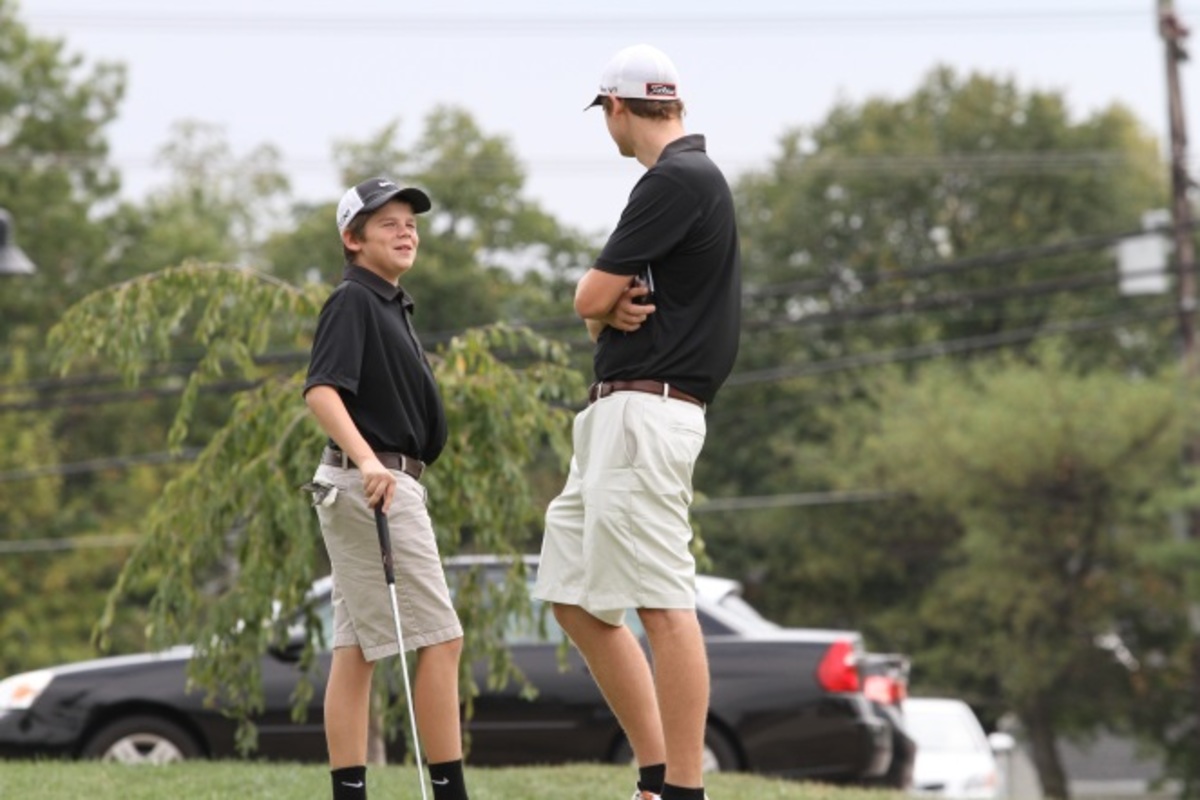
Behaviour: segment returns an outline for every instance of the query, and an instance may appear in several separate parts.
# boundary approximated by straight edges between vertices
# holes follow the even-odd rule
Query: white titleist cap
[[[586,108],[600,105],[604,96],[624,98],[668,101],[681,99],[678,74],[675,65],[665,53],[647,44],[639,44],[622,49],[609,62],[603,71],[598,94]]]
[[[386,178],[379,177],[366,180],[346,191],[338,204],[336,220],[339,233],[343,232],[358,213],[371,212],[379,208],[392,199],[398,199],[410,204],[414,213],[419,214],[430,210],[431,203],[427,195],[419,189],[410,187],[402,188],[392,181]]]

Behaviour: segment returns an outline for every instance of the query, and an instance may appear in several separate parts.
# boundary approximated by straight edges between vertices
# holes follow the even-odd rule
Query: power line
[[[96,14],[94,10],[69,9],[28,14],[36,23],[71,29],[117,29],[123,33],[167,33],[206,35],[214,33],[352,35],[418,35],[454,38],[485,36],[523,37],[556,35],[595,36],[630,30],[669,30],[674,34],[710,35],[725,38],[741,35],[824,35],[837,30],[859,35],[865,28],[987,26],[988,31],[1025,29],[1042,30],[1049,24],[1074,29],[1116,26],[1129,30],[1129,23],[1148,20],[1146,12],[1129,6],[1078,10],[1036,8],[1016,9],[1011,8],[934,10],[863,14],[828,12],[781,15],[734,14],[676,17],[598,15],[482,16],[475,15],[359,16],[280,15],[201,13],[189,10],[176,13],[154,13],[115,10]]]
[[[794,162],[797,167],[838,175],[883,174],[919,174],[951,171],[1007,175],[1090,172],[1124,166],[1130,162],[1128,154],[1109,150],[1087,151],[1029,151],[863,156],[817,153]],[[141,154],[105,154],[11,148],[0,154],[0,165],[18,168],[78,168],[102,163],[124,169],[169,170],[160,157]],[[470,174],[479,177],[508,173],[515,159],[523,167],[537,170],[539,174],[556,173],[575,175],[582,171],[612,172],[612,162],[598,156],[581,155],[556,157],[476,159],[466,165]],[[337,166],[332,157],[301,155],[280,158],[279,166],[290,173],[335,170]],[[770,164],[771,157],[731,154],[721,158],[722,167],[737,171],[762,168]]]
[[[786,319],[754,320],[743,324],[743,330],[770,330],[791,329],[812,325],[840,325],[855,321],[912,316],[924,312],[953,310],[957,308],[977,308],[1016,298],[1034,298],[1098,287],[1115,286],[1121,276],[1115,273],[1090,271],[1047,280],[967,292],[945,293],[918,299],[906,299],[895,303],[855,306],[848,305],[834,310],[809,313]],[[1128,278],[1163,275],[1164,269],[1131,270],[1124,274]]]
[[[750,298],[812,293],[822,290],[852,284],[866,288],[879,283],[960,273],[980,269],[994,269],[1042,259],[1101,249],[1115,245],[1124,240],[1149,235],[1166,235],[1173,230],[1168,227],[1129,230],[1117,233],[1093,234],[1056,242],[931,262],[911,268],[866,272],[847,264],[838,270],[845,275],[830,275],[758,287],[747,287],[742,291],[745,297]],[[1200,223],[1194,223],[1192,228],[1200,227]]]
[[[843,307],[834,311],[807,314],[793,318],[744,321],[744,332],[796,330],[812,326],[836,327],[854,322],[886,320],[960,308],[982,309],[1013,298],[1036,298],[1058,293],[1109,285],[1118,279],[1114,273],[1092,273],[1074,274],[1050,280],[977,291],[938,295],[924,299],[885,304]],[[88,408],[98,405],[175,396],[183,392],[183,386],[143,387],[119,391],[75,393],[66,397],[50,398],[45,393],[124,380],[118,375],[100,376],[93,375],[64,379],[42,379],[0,387],[0,393],[37,391],[44,392],[37,399],[0,403],[0,413],[9,412],[43,411],[52,408]],[[232,380],[206,384],[202,389],[207,392],[228,393],[257,387],[262,381]],[[259,362],[281,364],[302,362],[309,356],[305,350],[264,355]],[[547,319],[527,324],[534,329],[545,330],[580,324],[574,316]],[[196,362],[190,361],[155,371],[158,376],[171,377],[186,373]],[[422,337],[427,344],[447,341],[462,331],[445,331]],[[581,338],[565,342],[571,348],[590,348],[591,341]],[[1160,270],[1149,269],[1127,273],[1131,277],[1146,274],[1160,274]],[[1025,318],[1040,319],[1040,315],[1034,314]]]
[[[692,513],[714,513],[719,512],[850,504],[881,502],[904,497],[904,493],[892,491],[864,490],[838,491],[780,494],[776,495],[714,498],[696,503],[692,508]]]
[[[911,347],[824,360],[791,366],[736,372],[726,381],[726,386],[735,387],[774,382],[873,366],[993,349],[1028,342],[1045,336],[1083,334],[1103,331],[1126,324],[1165,318],[1176,313],[1171,306],[1151,311],[1085,319],[961,339],[935,342]],[[123,468],[145,463],[162,463],[172,460],[182,461],[194,458],[200,451],[193,449],[176,456],[167,452],[38,467],[0,473],[0,482],[27,480],[39,477],[88,473],[104,469]]]
[[[846,267],[849,277],[829,276],[744,288],[744,306],[753,311],[753,300],[808,294],[846,284],[857,285],[858,296],[877,284],[998,268],[1108,247],[1130,238],[1163,233],[1165,229],[1134,229],[1117,233],[1090,235],[1062,241],[924,264],[911,268],[863,273]],[[1076,273],[1033,283],[1012,285],[873,305],[846,305],[836,309],[767,320],[748,319],[745,325],[747,331],[792,329],[816,325],[834,326],[869,319],[880,319],[965,306],[972,307],[1018,297],[1031,297],[1108,285],[1118,279],[1116,272]],[[51,399],[43,396],[30,400],[0,403],[0,413],[44,410],[59,407],[89,407],[93,405],[175,396],[183,390],[180,386],[142,387],[123,391],[78,393],[68,398]],[[17,384],[0,385],[0,394],[59,391],[81,386],[92,387],[123,380],[119,375],[90,375],[35,379]],[[548,331],[580,324],[574,314],[512,323],[538,331]],[[284,351],[255,356],[256,364],[297,364],[309,356],[306,351]],[[188,374],[198,358],[171,362],[147,372],[145,377],[168,377]],[[204,387],[207,391],[230,392],[252,388],[261,382],[244,380],[212,383]],[[442,344],[465,332],[457,329],[432,332],[421,337],[428,344]],[[1157,269],[1139,270],[1136,275],[1160,273]],[[580,340],[579,347],[590,346],[590,342]]]
[[[186,448],[178,452],[159,452],[136,455],[93,459],[84,461],[63,464],[43,465],[14,470],[0,471],[0,483],[25,481],[48,477],[64,477],[98,472],[108,470],[119,470],[137,466],[185,462],[196,459],[202,451],[198,448]]]
[[[853,504],[881,502],[906,496],[903,492],[868,490],[851,490],[755,496],[725,497],[708,499],[694,504],[691,510],[695,513],[711,513]],[[7,555],[60,552],[96,548],[120,548],[134,546],[143,538],[138,533],[62,538],[47,538],[0,542],[0,556]]]
[[[1176,312],[1175,307],[1166,307],[1153,311],[1077,320],[954,340],[933,342],[917,346],[830,359],[803,364],[734,373],[726,382],[726,386],[742,386],[838,372],[872,366],[912,361],[960,353],[980,351],[1023,343],[1046,336],[1092,333],[1107,330],[1121,325],[1173,316]]]
[[[38,539],[0,542],[0,555],[10,555],[36,553],[73,551],[83,549],[93,549],[127,547],[134,545],[142,538],[136,534],[117,534],[115,535],[105,535],[52,539]]]
[[[0,403],[0,413],[11,412],[43,411],[52,408],[89,408],[100,405],[141,400],[159,399],[179,395],[184,392],[185,386],[142,387],[121,391],[78,393],[62,397]],[[204,384],[201,388],[205,392],[232,393],[252,389],[261,384],[262,380],[230,380]]]

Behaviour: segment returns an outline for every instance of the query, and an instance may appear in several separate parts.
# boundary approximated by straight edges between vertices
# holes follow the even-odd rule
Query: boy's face
[[[410,205],[397,199],[389,202],[373,213],[364,226],[362,240],[356,240],[348,229],[343,235],[343,242],[348,249],[356,253],[356,263],[394,283],[414,265],[419,243],[416,218]]]

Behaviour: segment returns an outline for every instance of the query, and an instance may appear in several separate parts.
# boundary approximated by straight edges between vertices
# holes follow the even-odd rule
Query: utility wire
[[[1150,235],[1164,235],[1173,229],[1157,228],[1087,236],[1053,243],[925,264],[910,269],[886,270],[860,275],[853,269],[851,279],[829,276],[743,288],[744,305],[752,311],[755,300],[808,294],[852,282],[861,285],[859,291],[887,282],[962,273],[978,269],[994,269],[1035,260],[1094,250],[1113,245],[1127,239]],[[830,325],[873,317],[910,313],[923,308],[984,301],[984,295],[993,291],[997,300],[1010,290],[1013,296],[1036,296],[1039,290],[1027,290],[1017,285],[980,291],[977,297],[944,295],[923,300],[882,306],[843,307],[835,311],[815,313],[781,321],[752,321],[746,324],[748,329],[818,324]],[[46,378],[0,386],[0,393],[64,389],[79,386],[93,386],[124,380],[118,376],[88,376]],[[579,326],[579,319],[573,314],[539,320],[511,322],[536,331],[546,331]],[[300,351],[258,355],[256,363],[298,363],[309,355]],[[148,377],[187,374],[196,361],[174,361],[148,373]],[[442,344],[465,332],[459,329],[423,334],[421,339],[428,344]],[[0,405],[0,411],[37,410],[38,400],[27,403]],[[1083,274],[1061,278],[1063,282],[1077,281],[1080,289],[1094,283]],[[1095,277],[1094,286],[1113,282],[1119,275],[1107,272]],[[1128,273],[1127,277],[1160,274],[1163,270],[1150,269]],[[116,400],[131,399],[139,395],[136,390],[117,395]],[[1047,280],[1045,291],[1067,291],[1071,286],[1056,288]],[[107,402],[107,398],[97,397],[97,401]]]
[[[714,498],[695,503],[691,509],[693,513],[709,513],[854,504],[880,502],[905,497],[904,493],[899,492],[868,490],[852,490],[783,494],[775,495]],[[141,541],[142,535],[130,533],[101,536],[46,538],[0,542],[0,556],[7,555],[72,551],[80,549],[130,547]]]
[[[102,458],[63,464],[37,466],[14,470],[0,471],[0,483],[25,481],[48,477],[62,477],[93,473],[108,470],[119,470],[137,466],[185,462],[194,460],[202,451],[198,448],[186,448],[178,452],[158,452],[127,456]]]
[[[880,502],[904,497],[904,493],[891,491],[858,490],[781,494],[777,495],[712,498],[695,504],[691,509],[693,513],[713,513],[720,512],[802,507]]]
[[[854,156],[820,153],[782,164],[785,170],[810,170],[823,175],[907,175],[931,173],[966,172],[986,175],[1073,174],[1120,167],[1129,163],[1130,157],[1124,153],[1108,150],[1034,152],[1026,151],[964,153],[957,154]],[[165,169],[161,157],[136,154],[104,154],[12,148],[0,153],[0,165],[18,168],[79,168],[99,163],[124,169],[156,170]],[[602,157],[582,155],[519,159],[521,166],[544,174],[576,175],[583,171],[612,173],[612,163]],[[333,170],[337,166],[332,158],[312,155],[282,157],[278,165],[291,173]],[[471,176],[484,177],[511,172],[514,158],[478,158],[466,165]],[[722,167],[739,172],[760,169],[772,163],[771,157],[730,154],[720,159]],[[1199,156],[1192,161],[1200,164]]]
[[[743,329],[760,330],[792,329],[810,325],[840,325],[851,322],[880,318],[907,317],[927,311],[944,311],[959,308],[976,308],[1016,298],[1034,298],[1098,287],[1115,286],[1121,277],[1131,278],[1162,275],[1166,269],[1129,270],[1122,275],[1112,272],[1095,272],[1079,273],[1055,279],[968,292],[944,293],[917,299],[903,300],[896,303],[840,307],[835,310],[804,314],[791,319],[752,320],[743,324]]]
[[[736,372],[725,383],[729,388],[787,380],[797,378],[960,353],[988,350],[1027,342],[1044,336],[1095,333],[1130,323],[1164,318],[1176,314],[1174,306],[1141,313],[1123,314],[1067,322],[954,340],[934,342],[913,347],[825,360],[792,366]],[[168,453],[156,453],[139,456],[105,459],[0,472],[0,483],[32,479],[49,475],[79,474],[104,469],[121,468],[144,463],[161,463],[171,460],[191,460],[200,452],[194,449],[176,457]]]
[[[1115,245],[1127,239],[1150,235],[1168,236],[1173,230],[1172,226],[1148,229],[1138,229],[1117,233],[1090,235],[1057,242],[928,263],[911,268],[870,272],[862,272],[860,268],[848,266],[841,269],[849,276],[832,275],[755,287],[744,287],[743,294],[748,298],[810,294],[852,282],[864,288],[886,282],[968,272],[979,269],[989,270],[1042,259],[1096,250]],[[1199,221],[1191,227],[1200,227]]]
[[[947,294],[912,302],[843,308],[836,311],[809,314],[792,319],[746,320],[742,328],[746,333],[791,331],[817,325],[834,327],[856,322],[875,322],[963,308],[982,310],[1014,298],[1031,298],[1115,283],[1117,275],[1086,273],[1055,280],[982,291]],[[48,397],[47,392],[57,388],[66,391],[81,385],[95,386],[107,381],[120,380],[119,376],[93,376],[87,381],[76,381],[58,388],[50,378],[7,387],[0,386],[0,393],[37,389],[43,394],[35,399],[0,403],[0,413],[38,411],[54,408],[90,408],[96,405],[171,397],[182,393],[183,386],[141,387],[120,391],[76,392],[64,397]],[[261,386],[262,380],[229,380],[207,384],[203,388],[206,392],[229,393]],[[269,362],[279,364],[302,363],[309,355],[305,350],[270,354]],[[593,347],[592,342],[581,336],[567,341],[557,340],[573,349],[580,350]],[[544,329],[562,324],[578,326],[578,319],[572,317],[542,322],[538,327]],[[428,344],[449,339],[460,331],[421,337]],[[169,378],[187,370],[186,366],[176,366],[159,373]],[[1039,326],[1008,332],[1020,338],[1032,331],[1048,330]],[[1129,278],[1144,274],[1160,274],[1161,270],[1129,271]],[[890,358],[888,353],[846,357],[852,359],[877,357]],[[1028,319],[1039,319],[1038,315],[1030,315]],[[1151,319],[1161,317],[1156,312]]]
[[[1024,343],[1045,336],[1093,333],[1132,323],[1165,318],[1176,314],[1178,310],[1173,305],[1152,311],[1078,320],[947,341],[939,341],[912,347],[843,357],[803,364],[733,373],[724,385],[732,387],[779,381],[881,365],[906,362],[953,354],[986,350]]]
[[[857,321],[873,322],[949,310],[965,306],[981,310],[989,304],[1015,297],[1037,297],[1068,289],[1056,283],[1052,286],[1029,291],[1016,287],[1001,291],[949,295],[920,302],[844,309],[834,312],[806,315],[793,320],[749,320],[743,323],[743,331],[747,333],[795,331],[818,325],[834,327]],[[52,378],[36,382],[43,394],[33,399],[0,403],[0,413],[13,413],[49,410],[53,408],[88,409],[101,405],[173,397],[185,391],[182,386],[145,386],[124,390],[85,392],[74,391],[68,395],[53,397],[47,394],[54,389]],[[205,384],[201,389],[207,393],[226,394],[252,389],[262,384],[263,380],[228,380]],[[273,363],[303,362],[309,355],[306,350],[273,355]],[[555,339],[573,350],[580,351],[593,348],[594,344],[582,335],[570,340]],[[98,385],[104,381],[122,380],[118,375],[92,381],[91,385]],[[1085,286],[1093,279],[1083,275],[1076,280]],[[181,368],[175,368],[163,374],[170,378]],[[18,385],[27,392],[32,382]],[[426,344],[433,342],[434,337],[421,337]],[[570,325],[579,325],[578,319],[569,318]],[[1027,319],[1040,320],[1040,315],[1030,315]],[[1106,276],[1100,283],[1113,281],[1110,276]],[[63,386],[61,391],[69,391],[75,387]],[[9,387],[0,386],[0,396]],[[1036,330],[1040,328],[1028,328],[1021,331]]]
[[[1033,8],[1010,8],[935,10],[862,14],[827,12],[781,15],[728,14],[707,16],[527,15],[496,16],[426,15],[319,16],[298,14],[282,15],[203,13],[190,10],[174,13],[153,13],[115,10],[104,13],[71,9],[29,14],[29,18],[39,24],[74,29],[117,29],[122,33],[211,34],[215,33],[284,34],[422,35],[455,38],[482,36],[525,37],[569,34],[595,36],[630,30],[669,30],[674,34],[714,35],[724,38],[740,35],[826,35],[835,29],[858,35],[866,28],[912,27],[924,30],[934,26],[986,27],[990,33],[1004,28],[1041,31],[1050,24],[1078,31],[1086,27],[1113,26],[1132,30],[1130,24],[1151,18],[1145,10],[1127,6],[1080,10]]]
[[[142,537],[137,534],[118,534],[52,539],[37,539],[0,542],[0,556],[36,553],[72,551],[82,549],[91,549],[128,547],[136,544]]]

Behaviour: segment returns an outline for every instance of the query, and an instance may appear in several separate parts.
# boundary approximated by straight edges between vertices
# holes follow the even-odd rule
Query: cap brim
[[[372,212],[394,199],[400,200],[410,205],[415,214],[427,213],[432,207],[430,199],[422,190],[412,187],[406,187],[378,197],[369,204],[364,206],[359,213]]]
[[[588,111],[590,108],[602,105],[602,102],[604,95],[600,94],[597,94],[592,102],[586,106],[583,110]]]

